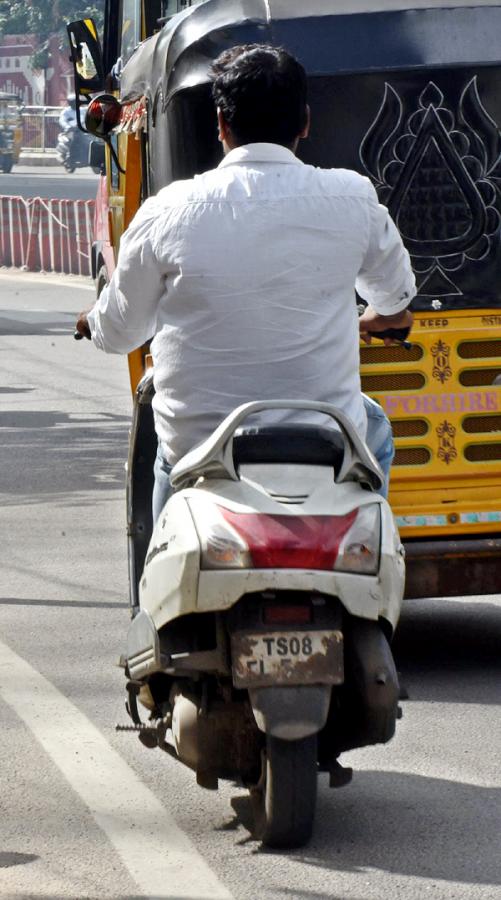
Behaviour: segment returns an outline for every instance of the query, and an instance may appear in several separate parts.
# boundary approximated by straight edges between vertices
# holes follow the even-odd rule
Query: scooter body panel
[[[156,525],[149,545],[139,589],[140,601],[140,608],[148,612],[158,630],[166,623],[176,617],[198,611],[198,585],[200,565],[200,544],[194,521],[187,502],[186,491],[181,491],[174,494],[167,503]]]
[[[239,482],[226,479],[203,479],[197,486],[176,492],[168,501],[152,535],[140,588],[140,606],[149,613],[158,630],[179,615],[227,610],[247,593],[269,590],[317,592],[339,598],[349,614],[373,620],[385,618],[394,629],[398,621],[404,586],[404,564],[399,536],[388,504],[380,495],[363,489],[357,482],[335,483],[332,469],[325,466],[293,465],[249,465],[241,467]],[[381,554],[379,572],[374,576],[313,569],[259,568],[204,570],[200,568],[200,542],[215,505],[237,513],[255,513],[293,517],[316,516],[344,516],[362,506],[379,505],[381,517]],[[301,502],[290,503],[299,497]]]

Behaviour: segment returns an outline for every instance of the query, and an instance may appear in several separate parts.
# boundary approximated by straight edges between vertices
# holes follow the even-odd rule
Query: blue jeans
[[[379,493],[387,499],[388,494],[391,465],[394,457],[394,445],[391,424],[382,407],[372,399],[362,393],[367,419],[367,428],[366,443],[376,458],[384,474],[384,483]]]
[[[173,467],[166,460],[163,454],[160,441],[158,447],[157,454],[154,465],[154,484],[152,498],[152,504],[153,524],[155,525],[159,518],[163,508],[173,491],[170,481],[170,474]]]
[[[366,395],[362,395],[367,416],[367,431],[366,442],[379,463],[385,478],[385,482],[379,493],[386,498],[388,494],[389,478],[391,465],[394,455],[393,437],[390,422],[381,406]],[[164,506],[172,492],[172,487],[170,483],[170,473],[172,469],[163,455],[160,443],[154,466],[154,485],[152,501],[153,521],[156,523]]]

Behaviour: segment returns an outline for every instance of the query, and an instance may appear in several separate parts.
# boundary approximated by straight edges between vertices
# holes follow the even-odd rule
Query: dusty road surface
[[[47,199],[70,199],[95,200],[98,182],[98,176],[88,167],[78,169],[73,173],[67,173],[62,166],[46,167],[39,167],[15,165],[9,174],[0,174],[0,195],[19,196],[28,199],[35,197],[41,197]]]
[[[390,745],[347,754],[343,761],[356,769],[352,786],[330,792],[324,775],[320,780],[317,823],[313,842],[305,849],[287,853],[263,851],[249,834],[250,809],[244,790],[226,783],[217,794],[197,788],[193,774],[159,752],[145,750],[133,735],[116,735],[115,722],[125,722],[123,673],[116,667],[128,625],[124,512],[124,473],[130,406],[125,359],[101,355],[87,343],[72,341],[73,315],[93,300],[92,289],[84,280],[3,272],[0,276],[0,513],[1,519],[0,618],[0,834],[0,897],[10,900],[179,900],[424,900],[501,900],[501,714],[501,598],[408,603],[396,647],[399,667],[410,695],[395,739]]]

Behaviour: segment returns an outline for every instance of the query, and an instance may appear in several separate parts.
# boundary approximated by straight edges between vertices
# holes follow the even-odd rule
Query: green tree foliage
[[[36,68],[45,68],[48,64],[48,41],[54,35],[58,35],[60,47],[64,48],[67,44],[66,26],[68,22],[83,18],[93,17],[102,35],[104,0],[91,0],[87,3],[83,0],[32,0],[28,3],[24,0],[0,0],[0,36],[14,34],[27,34],[39,36],[39,46],[31,58],[32,65]]]

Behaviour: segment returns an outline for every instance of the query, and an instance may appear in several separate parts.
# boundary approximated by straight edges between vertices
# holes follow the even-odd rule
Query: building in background
[[[38,42],[36,36],[16,35],[5,35],[0,42],[0,91],[17,94],[26,106],[63,106],[67,95],[72,91],[72,73],[67,55],[59,49],[60,37],[55,34],[49,41],[48,68],[33,69],[30,62],[30,57],[37,48]]]

